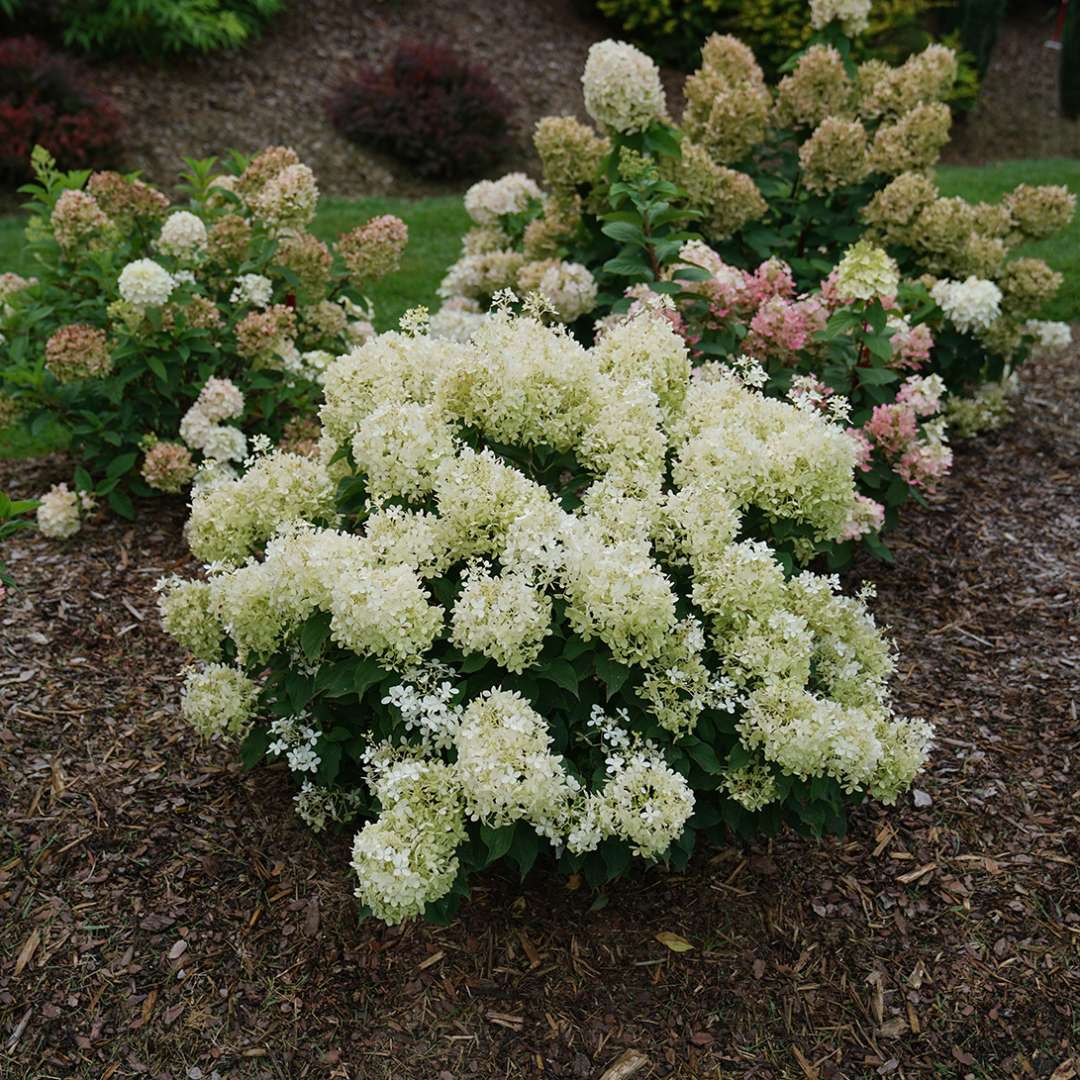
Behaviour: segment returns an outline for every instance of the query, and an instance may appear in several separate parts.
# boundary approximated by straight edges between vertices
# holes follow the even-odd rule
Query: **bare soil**
[[[482,876],[457,920],[445,928],[358,923],[348,869],[349,836],[313,837],[293,816],[286,774],[278,767],[241,772],[231,748],[198,743],[177,716],[180,655],[157,627],[152,587],[157,576],[185,566],[181,505],[155,502],[134,525],[102,519],[65,547],[22,533],[4,553],[20,584],[0,609],[0,1067],[4,1080],[237,1077],[452,1080],[471,1077],[600,1077],[620,1059],[638,1077],[1037,1077],[1072,1080],[1080,1069],[1080,628],[1080,499],[1080,363],[1033,365],[1014,426],[959,448],[954,478],[930,509],[911,509],[895,535],[896,568],[866,561],[857,571],[878,584],[877,610],[901,646],[900,704],[938,726],[931,767],[896,808],[859,808],[846,838],[813,843],[796,837],[699,853],[683,875],[645,869],[601,893],[536,871],[523,883],[497,872]],[[69,471],[59,459],[3,463],[0,487],[27,494]],[[682,935],[694,948],[675,954],[656,939],[664,931]]]

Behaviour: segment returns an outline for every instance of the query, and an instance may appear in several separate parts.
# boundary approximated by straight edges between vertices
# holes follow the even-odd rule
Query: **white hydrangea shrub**
[[[207,666],[189,677],[184,710],[203,735],[242,735],[246,761],[265,754],[287,763],[301,785],[297,810],[317,827],[375,809],[356,834],[352,862],[364,908],[387,922],[447,911],[466,894],[468,874],[505,854],[525,872],[542,852],[598,883],[624,871],[634,857],[685,864],[697,836],[778,828],[785,821],[816,831],[842,828],[845,803],[869,795],[890,804],[908,787],[927,755],[931,732],[925,722],[895,716],[888,697],[895,656],[861,597],[843,596],[837,580],[798,570],[798,560],[843,531],[857,505],[854,444],[828,415],[767,398],[734,371],[712,364],[692,375],[685,344],[667,323],[645,314],[615,324],[589,349],[530,314],[496,307],[465,343],[429,336],[420,318],[360,346],[327,368],[319,456],[265,455],[243,476],[195,491],[187,535],[194,554],[207,564],[205,580],[161,583],[164,627]]]

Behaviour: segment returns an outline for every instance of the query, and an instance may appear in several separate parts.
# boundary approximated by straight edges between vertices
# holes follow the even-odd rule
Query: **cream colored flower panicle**
[[[815,30],[821,30],[834,20],[839,22],[845,34],[852,37],[862,34],[868,27],[872,0],[810,0],[811,24]]]
[[[158,307],[167,301],[176,285],[176,281],[171,274],[153,260],[144,258],[128,263],[120,273],[118,281],[118,290],[122,299],[139,309],[150,307]]]
[[[623,133],[645,130],[652,122],[666,117],[666,100],[657,65],[646,55],[628,43],[607,40],[591,45],[582,79],[586,112],[602,127]]]

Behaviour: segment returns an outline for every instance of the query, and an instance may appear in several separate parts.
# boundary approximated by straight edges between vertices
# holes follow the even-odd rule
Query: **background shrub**
[[[688,71],[699,62],[701,41],[712,32],[733,33],[753,48],[759,62],[768,73],[775,73],[793,52],[807,45],[812,35],[805,0],[596,0],[595,8],[618,25],[624,34],[660,62]],[[873,5],[869,30],[855,48],[856,57],[875,56],[897,63],[933,40],[925,25],[927,13],[943,8],[958,10],[947,27],[954,31],[960,27],[959,7],[974,8],[1003,4],[1005,0],[965,0],[964,5],[934,4],[927,0],[880,0]],[[979,14],[972,12],[970,31],[974,39]],[[962,36],[963,49],[973,51],[966,36]]]
[[[1063,46],[1060,65],[1060,87],[1061,107],[1064,114],[1072,120],[1080,116],[1080,12],[1075,4],[1070,6],[1063,34]]]
[[[239,47],[258,34],[269,20],[284,8],[284,0],[53,0],[44,4],[34,0],[0,0],[0,14],[22,23],[31,20],[44,31],[58,35],[66,46],[97,54],[136,52],[149,56],[195,52],[203,53]]]
[[[30,151],[38,144],[50,151],[62,168],[87,168],[110,163],[118,149],[121,118],[111,99],[93,89],[80,65],[31,36],[0,40],[0,178],[8,182],[28,178]]]
[[[380,149],[414,167],[420,175],[430,178],[452,178],[479,174],[499,160],[508,147],[511,104],[482,68],[470,64],[448,48],[430,43],[402,42],[385,67],[363,66],[338,84],[328,102],[328,112],[333,125],[350,140]]]
[[[973,58],[973,63],[980,77],[984,76],[989,66],[1003,20],[1008,8],[1008,0],[962,0],[946,9],[944,16],[945,27],[957,31],[960,47]]]

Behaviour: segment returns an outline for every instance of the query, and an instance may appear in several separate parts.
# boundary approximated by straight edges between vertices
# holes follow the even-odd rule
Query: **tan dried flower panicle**
[[[408,241],[408,228],[401,219],[393,215],[382,215],[340,236],[335,245],[356,284],[369,283],[397,270]]]
[[[299,280],[301,289],[309,299],[321,299],[327,294],[331,277],[332,257],[327,245],[305,230],[283,238],[279,243],[275,261],[292,272]]]
[[[137,178],[129,179],[114,171],[103,171],[92,173],[86,187],[106,215],[119,222],[129,222],[145,219],[161,218],[169,207],[168,197]]]
[[[64,383],[89,378],[98,378],[107,374],[113,368],[105,331],[87,324],[77,323],[60,327],[48,340],[45,347],[45,366],[59,382]]]
[[[533,136],[534,146],[540,159],[545,184],[551,189],[568,191],[595,179],[602,159],[610,152],[610,140],[571,116],[543,117],[536,125]]]
[[[828,116],[849,117],[855,112],[856,88],[846,71],[840,53],[832,46],[814,45],[804,53],[793,72],[782,79],[777,89],[776,118],[782,127],[815,127]]]
[[[703,48],[703,65],[686,80],[684,90],[686,102],[682,125],[688,137],[708,149],[717,162],[725,164],[742,160],[765,137],[771,105],[771,99],[761,71],[749,50],[733,38],[712,34]]]
[[[1076,197],[1064,185],[1053,185],[1035,186],[1022,184],[1005,196],[1004,203],[1022,235],[1028,239],[1045,239],[1064,229],[1072,220],[1076,207]]]
[[[746,174],[715,163],[706,149],[691,142],[683,142],[681,160],[673,167],[679,183],[687,191],[689,204],[703,211],[704,215],[700,222],[702,229],[711,240],[718,242],[728,238],[745,225],[764,216],[768,208],[766,202],[751,178]]]
[[[893,176],[906,172],[924,170],[936,163],[942,149],[948,141],[951,124],[951,110],[941,102],[920,104],[892,123],[882,125],[876,132],[870,153],[870,162],[874,171]]]
[[[810,138],[800,147],[799,158],[804,184],[807,190],[819,194],[827,194],[840,188],[861,183],[869,171],[867,160],[867,133],[859,121],[827,116],[815,130]]]
[[[217,265],[225,266],[243,261],[247,253],[252,237],[252,228],[246,219],[236,214],[227,214],[216,221],[209,230],[207,240],[208,258]]]
[[[1042,258],[1025,257],[1009,261],[997,281],[1003,295],[1002,308],[1005,313],[1026,317],[1036,313],[1056,296],[1064,280],[1063,275],[1050,267]]]
[[[888,242],[904,242],[909,230],[921,211],[938,197],[937,187],[931,179],[922,173],[902,173],[875,194],[862,212],[863,221],[869,226],[871,231]]]

